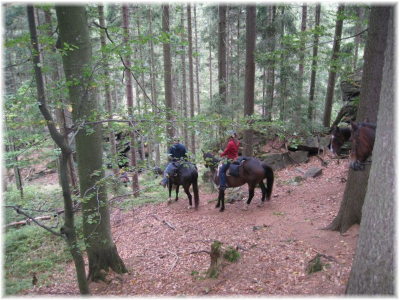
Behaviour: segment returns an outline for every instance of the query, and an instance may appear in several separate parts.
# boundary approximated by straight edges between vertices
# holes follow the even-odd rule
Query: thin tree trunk
[[[190,98],[190,116],[192,120],[194,117],[194,109],[195,105],[194,100],[194,88],[193,67],[193,47],[192,34],[191,13],[191,8],[190,4],[187,5],[188,31],[189,53],[188,52],[189,58],[189,76]],[[194,131],[192,131],[191,138],[191,151],[195,156],[196,152],[196,144]]]
[[[339,4],[338,10],[336,15],[337,19],[336,23],[334,41],[331,60],[330,67],[329,75],[326,94],[323,121],[323,126],[329,129],[330,125],[331,117],[333,101],[335,83],[336,79],[336,62],[339,56],[340,46],[340,41],[342,34],[343,23],[343,19],[342,15],[344,11],[344,4]]]
[[[220,101],[224,106],[226,103],[226,64],[226,4],[219,4],[218,10],[219,14],[219,20],[218,43],[218,75],[219,95]]]
[[[361,35],[357,33],[361,32],[361,27],[363,16],[363,12],[364,10],[362,6],[359,7],[358,19],[356,29],[357,36],[355,38],[355,50],[354,57],[353,70],[355,71],[357,70],[358,52],[360,41]]]
[[[315,114],[314,101],[315,93],[316,77],[317,71],[318,55],[318,51],[319,35],[317,32],[314,35],[313,48],[313,52],[311,70],[311,79],[309,96],[309,100],[308,117],[310,121],[315,120]],[[320,22],[321,6],[320,2],[316,4],[315,17],[315,32],[318,29]]]
[[[267,93],[266,98],[269,99],[269,104],[267,117],[267,121],[272,121],[272,113],[274,100],[275,82],[275,60],[270,59],[267,64],[268,64],[267,69]],[[276,30],[275,21],[276,9],[276,5],[269,6],[269,28],[268,32],[269,40],[269,50],[272,54],[275,50],[275,38]]]
[[[131,124],[130,142],[131,162],[130,166],[132,167],[132,183],[133,193],[136,198],[140,195],[138,175],[137,171],[136,150],[136,135],[135,128]],[[131,62],[129,57],[125,58],[125,62],[126,70],[125,68],[126,85],[126,89],[127,101],[128,113],[130,117],[132,122],[134,121],[133,116],[133,98],[132,81],[131,66]],[[129,13],[127,5],[123,3],[122,8],[123,19],[124,39],[125,44],[129,39]]]
[[[184,141],[185,145],[189,145],[188,131],[187,120],[188,116],[187,103],[187,95],[186,74],[186,54],[183,50],[181,55],[182,61],[182,100],[184,117],[185,121],[185,125],[183,129],[184,139]],[[181,8],[181,25],[183,31],[185,27],[184,24],[184,6],[182,3]]]
[[[197,104],[197,111],[198,115],[199,115],[201,111],[200,100],[200,91],[199,72],[199,59],[198,40],[197,21],[196,8],[196,4],[194,4],[194,14],[195,34],[195,50],[196,54],[195,61],[196,72],[195,70],[196,76],[196,84]]]
[[[295,120],[296,127],[299,128],[300,124],[300,118],[302,114],[303,91],[304,72],[305,42],[305,38],[304,34],[306,30],[307,18],[307,4],[303,2],[302,12],[301,33],[302,33],[301,40],[302,40],[300,49],[299,60],[300,60],[299,65],[298,91],[297,96],[298,99],[296,99]]]
[[[255,59],[254,54],[255,50],[256,30],[256,26],[255,22],[256,16],[256,5],[248,5],[246,11],[246,67],[244,103],[244,116],[251,117],[254,113],[254,97],[255,75]],[[244,131],[243,145],[243,156],[253,156],[253,127],[252,129],[253,122],[249,120],[248,124],[252,127]]]
[[[155,66],[154,49],[154,45],[153,40],[150,40],[150,44],[151,58],[150,66],[151,86],[151,97],[155,106],[158,107],[157,94],[156,84],[155,71],[156,73]],[[158,168],[160,165],[160,149],[158,141],[157,142],[158,136],[156,132],[155,132],[154,136],[155,144],[154,142],[155,158],[155,164]],[[153,35],[152,26],[152,8],[150,5],[149,12],[149,33],[151,37]],[[156,107],[157,112],[158,113],[159,113]]]
[[[109,139],[111,146],[111,155],[114,161],[112,165],[113,165],[112,169],[114,174],[117,175],[118,173],[118,160],[117,155],[115,138],[115,134],[114,130],[110,129],[109,132]],[[108,82],[105,84],[106,102],[106,109],[109,115],[108,119],[112,120],[113,118],[112,102],[111,95],[111,88]],[[101,27],[106,29],[104,14],[104,8],[103,4],[98,6],[99,18],[99,22]],[[110,76],[107,64],[107,57],[105,52],[103,50],[102,56],[104,67],[104,75],[107,80]],[[101,44],[102,48],[106,48],[106,36],[105,31],[101,31],[100,40],[101,38]],[[109,127],[111,127],[111,123],[110,125]]]
[[[165,104],[167,111],[166,115],[167,119],[166,130],[169,140],[172,140],[174,135],[172,120],[173,101],[172,96],[172,77],[171,58],[171,54],[170,45],[168,42],[163,44],[164,71],[165,96]],[[163,32],[170,36],[169,29],[170,24],[169,11],[169,5],[164,3],[163,7],[162,24],[162,28]]]

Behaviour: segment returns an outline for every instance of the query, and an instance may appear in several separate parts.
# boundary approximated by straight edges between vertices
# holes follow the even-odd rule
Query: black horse
[[[227,176],[227,185],[229,188],[242,186],[247,182],[249,190],[249,195],[243,210],[247,210],[250,203],[254,195],[254,190],[258,183],[262,191],[262,196],[260,206],[264,204],[266,198],[268,202],[271,196],[274,180],[274,175],[272,167],[268,163],[259,161],[257,158],[246,157],[240,166],[240,174],[238,177],[234,176]],[[206,167],[209,167],[211,172],[214,183],[218,185],[219,181],[218,166],[220,161],[210,153],[203,153],[203,157]],[[217,202],[216,209],[221,206],[220,211],[223,212],[225,208],[224,201],[224,191],[219,191],[218,204]],[[265,187],[263,180],[267,179],[267,187]]]
[[[193,208],[192,203],[192,196],[189,189],[192,184],[193,187],[195,208],[197,211],[199,203],[198,178],[198,174],[197,167],[193,164],[189,162],[183,162],[181,163],[176,163],[172,166],[176,167],[170,169],[167,176],[168,178],[169,198],[168,202],[170,203],[172,202],[171,197],[171,193],[173,185],[177,186],[176,187],[176,196],[175,201],[179,201],[178,200],[179,187],[182,185],[186,194],[187,194],[189,201],[189,205],[188,209]]]

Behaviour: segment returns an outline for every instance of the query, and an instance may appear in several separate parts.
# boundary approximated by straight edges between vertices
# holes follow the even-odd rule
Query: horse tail
[[[195,209],[197,209],[199,205],[199,197],[198,180],[198,174],[197,170],[193,170],[192,173],[192,184],[194,195]]]
[[[274,173],[272,167],[266,162],[262,162],[262,166],[264,169],[265,175],[264,179],[265,177],[267,180],[267,195],[266,195],[268,200],[270,199],[272,192],[274,180]]]

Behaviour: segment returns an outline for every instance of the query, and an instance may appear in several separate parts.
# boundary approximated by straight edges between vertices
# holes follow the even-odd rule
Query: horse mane
[[[362,123],[358,123],[358,127],[360,128],[361,127],[366,127],[371,129],[376,130],[376,126],[377,128],[376,124],[371,123],[367,122],[360,122]]]

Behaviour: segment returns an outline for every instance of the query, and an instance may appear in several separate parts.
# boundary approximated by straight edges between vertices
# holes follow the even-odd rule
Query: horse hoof
[[[220,206],[218,203],[215,207],[215,208],[219,208]]]
[[[172,203],[172,200],[170,199],[168,199],[167,203],[170,204]]]
[[[243,210],[247,211],[248,209],[248,205],[246,204],[243,209]]]
[[[188,210],[193,209],[193,208],[194,207],[189,205],[187,208]]]
[[[221,208],[219,211],[222,212],[225,210]]]
[[[259,205],[258,206],[258,207],[262,207],[263,206],[265,202],[261,201]]]

